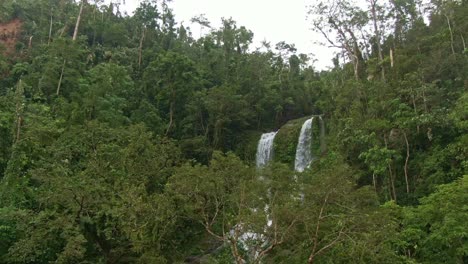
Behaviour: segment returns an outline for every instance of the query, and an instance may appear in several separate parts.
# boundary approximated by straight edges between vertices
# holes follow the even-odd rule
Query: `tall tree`
[[[347,0],[334,0],[327,2],[320,2],[312,7],[309,11],[310,16],[312,21],[313,29],[322,35],[330,46],[341,49],[352,62],[354,69],[354,76],[356,80],[360,80],[363,76],[365,65],[364,66],[362,51],[364,42],[359,36],[360,30],[367,25],[368,21],[367,13],[353,3]]]
[[[81,21],[83,12],[83,8],[86,3],[87,5],[87,1],[86,0],[82,0],[81,3],[78,15],[76,21],[73,36],[72,38],[74,42],[77,39],[79,28]]]

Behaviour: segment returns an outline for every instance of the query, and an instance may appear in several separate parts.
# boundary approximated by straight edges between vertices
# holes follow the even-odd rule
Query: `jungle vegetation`
[[[293,43],[263,43],[262,49],[252,47],[254,32],[225,17],[216,29],[202,15],[193,19],[207,34],[193,37],[189,27],[177,22],[169,0],[145,0],[132,15],[123,15],[116,4],[105,5],[100,0],[2,0],[0,6],[0,86],[0,263],[362,263],[468,263],[468,47],[468,0],[432,0],[424,5],[418,0],[366,0],[366,7],[358,7],[349,0],[311,1],[309,25],[324,37],[324,44],[339,49],[330,70],[316,71],[311,57],[298,52]],[[294,173],[289,163],[293,157],[298,120],[307,116],[322,114],[327,126],[327,149],[304,173]],[[281,129],[277,139],[283,146],[272,164],[260,170],[255,169],[255,148],[261,133]],[[245,242],[242,236],[253,232],[262,239]]]

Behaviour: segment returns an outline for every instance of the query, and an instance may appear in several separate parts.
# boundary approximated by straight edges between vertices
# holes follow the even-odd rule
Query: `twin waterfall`
[[[307,168],[308,168],[313,160],[312,147],[312,142],[313,138],[312,133],[313,123],[314,117],[309,118],[311,119],[306,120],[302,126],[298,140],[295,157],[295,171],[302,172]],[[274,139],[278,132],[271,132],[262,134],[257,146],[256,161],[256,168],[264,168],[273,159],[274,151]],[[252,248],[249,244],[266,245],[268,244],[268,240],[261,234],[250,232],[244,232],[240,237],[241,244],[246,251],[250,252],[255,260],[258,256],[259,252],[257,247]],[[324,143],[323,139],[325,132],[323,121],[319,115],[320,123],[320,144],[323,151]],[[267,217],[265,229],[273,224],[273,220],[270,218],[269,209],[269,205],[266,203],[264,209]],[[231,232],[232,233],[236,232],[234,227]],[[255,211],[259,209],[251,209]]]
[[[302,172],[309,167],[314,158],[312,152],[312,144],[313,138],[312,131],[314,116],[304,122],[302,126],[298,140],[298,143],[296,148],[295,163],[294,167],[297,172]],[[261,168],[266,166],[268,162],[272,160],[273,156],[273,142],[277,132],[263,133],[258,144],[256,156],[256,164],[257,168]],[[322,117],[319,115],[320,125],[320,144],[322,149],[325,147],[323,138],[324,136],[325,130]]]

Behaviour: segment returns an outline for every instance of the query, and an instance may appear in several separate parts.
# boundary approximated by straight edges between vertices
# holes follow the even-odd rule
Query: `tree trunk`
[[[392,199],[396,202],[397,200],[396,192],[394,182],[394,175],[392,169],[391,162],[388,163],[389,179],[390,187],[389,185],[390,191],[390,195]],[[386,136],[384,134],[384,137],[385,147],[388,148],[388,144]]]
[[[408,141],[407,136],[405,131],[403,131],[403,133],[406,145],[406,157],[404,169],[405,174],[406,188],[407,193],[411,192],[410,191],[408,176],[408,164],[410,156],[409,142]]]
[[[84,3],[85,3],[85,0],[82,0],[81,3],[80,9],[76,22],[73,36],[72,40],[75,41],[77,37],[80,23],[82,15]]]
[[[388,188],[388,193],[390,197],[390,200],[394,200],[393,197],[393,195],[391,185],[391,181],[389,176],[388,178],[387,184]]]
[[[49,45],[51,41],[52,31],[53,21],[53,17],[51,14],[50,21],[49,33],[48,40],[48,45]]]
[[[422,94],[423,98],[423,102],[425,113],[428,113],[427,99],[425,95],[425,87],[423,84]]]
[[[395,67],[394,66],[394,60],[393,53],[393,49],[390,49],[390,54],[391,68]]]
[[[142,55],[143,43],[145,36],[146,31],[146,27],[144,27],[142,31],[142,34],[140,39],[139,48],[139,49],[138,66],[141,67],[142,59]]]
[[[382,80],[385,81],[385,70],[383,64],[383,58],[382,49],[380,41],[380,31],[378,30],[377,19],[376,8],[377,0],[371,0],[371,10],[374,28],[377,45],[378,51],[378,59],[380,66],[381,70]]]
[[[411,94],[413,107],[415,115],[416,117],[418,114],[418,113],[416,101],[415,90],[414,92],[412,88],[411,89]],[[420,126],[418,123],[417,128],[417,133],[421,132],[420,131]]]
[[[17,85],[17,87],[15,93],[15,97],[16,105],[15,109],[16,115],[16,135],[15,142],[18,142],[20,139],[22,119],[23,111],[24,107],[23,103],[25,102],[23,101],[24,91],[22,85],[22,80],[20,79]]]
[[[319,234],[322,217],[323,214],[326,206],[328,202],[329,194],[331,193],[327,193],[324,200],[319,213],[317,220],[316,228],[313,240],[313,245],[311,250],[311,254],[310,254],[308,259],[308,263],[311,264],[314,262],[315,257],[317,254],[317,247],[319,242],[318,239],[318,234]]]
[[[394,181],[394,172],[393,174],[391,163],[388,164],[389,173],[389,177],[391,186],[390,185],[392,192],[393,199],[396,203],[397,200],[397,198],[396,191]]]
[[[169,133],[173,125],[174,108],[175,106],[174,100],[172,100],[170,104],[170,111],[169,115],[170,119],[168,127],[165,134],[167,136]]]
[[[376,180],[375,173],[373,173],[372,177],[374,189],[375,189],[375,193],[378,194],[377,189],[377,185]]]
[[[16,141],[17,143],[20,139],[21,127],[22,120],[22,117],[23,116],[19,115],[17,117],[17,122],[16,137]]]
[[[463,34],[460,34],[461,39],[462,39],[463,48],[464,52],[467,48],[466,49],[466,44],[465,40],[463,36]]]
[[[326,134],[325,127],[325,123],[322,117],[323,116],[319,116],[320,128],[320,145],[321,155],[325,155],[327,151],[327,145],[325,139]]]
[[[343,45],[337,46],[328,36],[322,28],[316,27],[317,30],[322,33],[322,34],[332,46],[345,49],[353,63],[354,69],[354,75],[357,82],[360,78],[360,61],[362,57],[360,50],[359,51],[358,41],[354,33],[347,27],[343,28],[338,25],[335,21],[331,20],[329,22],[332,26],[337,32],[338,34],[344,41]],[[351,37],[349,38],[347,37],[345,32],[349,33]],[[348,43],[352,43],[352,46]]]
[[[455,54],[454,45],[454,38],[451,25],[449,17],[446,15],[444,15],[446,18],[450,34],[450,39],[452,54]]]
[[[66,60],[64,59],[62,66],[61,72],[57,88],[56,93],[57,96],[59,96],[61,85],[64,73],[65,63],[66,65]]]
[[[402,40],[402,37],[401,37],[403,34],[402,30],[403,26],[402,18],[402,14],[398,7],[398,6],[395,1],[396,0],[392,0],[391,2],[397,14],[396,17],[394,32],[395,40],[398,44],[401,44]]]
[[[241,255],[237,246],[239,235],[239,229],[237,225],[234,229],[234,233],[232,237],[228,237],[227,240],[229,244],[230,242],[231,248],[231,252],[235,260],[236,264],[244,264],[245,262]]]
[[[233,239],[230,241],[232,249],[232,253],[235,259],[236,263],[237,264],[244,264],[245,262],[241,256],[238,250],[237,243],[236,245],[237,241],[234,239]]]
[[[355,80],[358,81],[359,81],[359,61],[356,56],[353,61],[354,67],[354,72]]]

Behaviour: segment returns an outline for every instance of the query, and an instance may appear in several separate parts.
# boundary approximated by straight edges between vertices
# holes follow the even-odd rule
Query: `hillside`
[[[123,16],[116,4],[105,5],[100,1],[46,0],[4,0],[0,5],[0,264],[29,263],[468,263],[468,66],[467,31],[468,1],[430,1],[426,7],[418,1],[366,1],[366,7],[344,0],[310,2],[310,27],[324,37],[325,45],[338,49],[333,68],[322,72],[314,69],[314,58],[297,52],[293,43],[264,43],[263,49],[252,49],[254,32],[225,17],[218,29],[200,18],[192,20],[205,28],[206,34],[196,39],[188,27],[177,20],[177,10],[171,10],[171,1],[144,0],[132,16]],[[304,172],[294,172],[295,157],[302,124],[314,115],[309,129],[314,137],[310,147],[314,160]],[[270,148],[274,154],[266,167],[255,168],[255,155],[262,133],[278,131]]]

